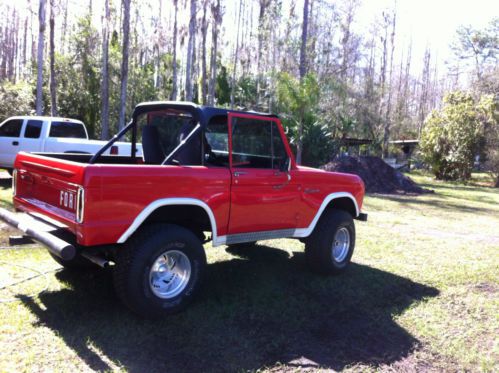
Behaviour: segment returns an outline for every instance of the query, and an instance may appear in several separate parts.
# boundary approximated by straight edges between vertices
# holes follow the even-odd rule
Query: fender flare
[[[210,207],[204,202],[198,199],[192,198],[162,198],[164,199],[159,199],[152,202],[140,212],[128,228],[120,237],[116,243],[125,243],[127,240],[155,210],[163,206],[179,205],[190,206],[199,206],[205,210],[209,217],[212,230],[213,243],[216,244],[218,241],[216,220]]]
[[[360,213],[357,201],[356,200],[351,193],[347,192],[335,192],[337,193],[332,193],[325,197],[313,220],[307,228],[300,228],[295,230],[293,237],[301,238],[308,237],[313,231],[320,218],[328,205],[332,201],[336,199],[343,198],[347,198],[351,199],[355,207],[356,215],[352,218],[356,218]]]

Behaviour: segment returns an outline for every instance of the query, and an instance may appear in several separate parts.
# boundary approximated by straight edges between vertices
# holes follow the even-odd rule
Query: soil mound
[[[367,194],[368,193],[393,194],[415,194],[432,193],[433,191],[425,189],[417,185],[414,181],[386,163],[380,157],[366,156],[357,158],[349,156],[344,156],[321,167],[323,170],[355,174],[361,177],[365,184]]]

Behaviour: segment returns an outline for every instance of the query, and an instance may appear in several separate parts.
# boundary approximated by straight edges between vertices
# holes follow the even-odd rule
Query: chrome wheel
[[[189,259],[183,252],[175,250],[171,250],[165,252],[156,259],[149,273],[149,281],[151,290],[157,297],[165,299],[173,298],[181,293],[186,287],[191,276],[191,264]]]
[[[350,233],[348,229],[344,227],[338,229],[334,237],[332,248],[332,256],[334,261],[339,263],[343,261],[347,256],[349,251],[350,245]]]

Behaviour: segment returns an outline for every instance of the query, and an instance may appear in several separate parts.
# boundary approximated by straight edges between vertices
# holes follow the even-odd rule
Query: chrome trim
[[[76,212],[76,222],[79,223],[83,223],[84,215],[84,200],[85,196],[83,187],[78,187],[77,197]]]
[[[229,245],[230,244],[259,241],[264,240],[268,240],[280,238],[292,237],[295,233],[295,228],[285,229],[268,231],[252,232],[236,234],[228,235],[226,237],[225,244]]]

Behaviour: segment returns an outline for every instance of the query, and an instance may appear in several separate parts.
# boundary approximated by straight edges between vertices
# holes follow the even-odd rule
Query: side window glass
[[[62,138],[82,138],[86,139],[87,137],[84,125],[80,123],[74,122],[51,122],[49,137]]]
[[[229,167],[229,152],[228,129],[227,116],[216,116],[211,118],[205,130],[204,137],[205,135],[205,151],[206,163],[209,165],[224,167]]]
[[[23,121],[22,119],[16,119],[7,122],[3,124],[0,128],[0,137],[19,137],[20,135],[21,130]]]
[[[242,168],[272,168],[272,145],[271,126],[272,122],[262,120],[234,117],[232,120],[232,162],[234,167]]]
[[[288,157],[277,123],[272,121],[234,117],[232,120],[232,158],[233,166],[236,167],[275,169],[284,169],[288,163]]]
[[[24,135],[25,138],[31,138],[36,139],[40,137],[43,121],[37,120],[29,120],[26,127]]]

